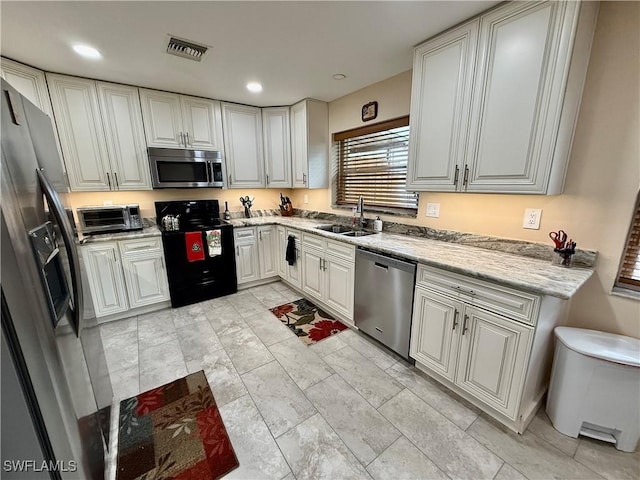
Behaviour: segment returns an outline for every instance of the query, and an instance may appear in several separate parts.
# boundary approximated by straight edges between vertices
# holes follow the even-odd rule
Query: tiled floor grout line
[[[390,402],[399,395],[406,390],[409,390],[408,387],[404,387],[403,389],[379,407],[378,411],[382,417],[386,420],[398,430],[404,438],[405,438],[437,468],[448,478],[451,478],[432,458],[417,445],[398,427],[388,418],[379,410],[385,405]]]
[[[244,380],[240,374],[236,371],[239,376],[242,383],[245,389],[255,408],[266,427],[274,443],[280,452],[284,460],[288,467],[291,474],[295,477],[293,470],[280,446],[276,440],[276,438],[271,430],[258,406]],[[288,475],[284,475],[282,478],[286,477]]]

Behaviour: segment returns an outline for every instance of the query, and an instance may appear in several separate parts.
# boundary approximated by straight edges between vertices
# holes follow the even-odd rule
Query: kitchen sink
[[[324,225],[316,227],[318,229],[329,232],[340,234],[347,232],[352,232],[352,228],[351,227],[340,224],[333,224],[331,225]]]
[[[342,234],[343,236],[356,237],[371,235],[377,232],[361,231],[350,231]]]

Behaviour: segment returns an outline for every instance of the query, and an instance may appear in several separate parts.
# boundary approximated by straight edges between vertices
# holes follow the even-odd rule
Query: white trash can
[[[556,327],[556,346],[546,409],[548,415],[555,428],[562,433],[575,438],[582,435],[613,443],[619,451],[631,452],[635,450],[640,436],[640,339],[580,328]]]

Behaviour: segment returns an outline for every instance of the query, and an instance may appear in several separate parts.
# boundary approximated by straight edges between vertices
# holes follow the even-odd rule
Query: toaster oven
[[[139,230],[143,229],[139,205],[135,204],[127,205],[86,206],[77,208],[78,221],[83,235],[92,234]]]

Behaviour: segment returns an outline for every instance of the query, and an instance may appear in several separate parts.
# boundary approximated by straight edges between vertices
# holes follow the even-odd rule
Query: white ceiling
[[[260,106],[288,105],[306,97],[329,101],[407,70],[412,67],[412,46],[498,3],[494,1],[448,1],[262,2],[158,2],[20,2],[1,1],[1,51],[3,55],[48,71],[77,75]],[[212,46],[201,63],[165,54],[169,34]],[[82,59],[70,49],[73,43],[88,43],[102,52],[103,58],[97,61]],[[265,88],[261,94],[250,94],[245,88],[247,81],[260,81]],[[332,80],[333,73],[344,73],[348,78],[340,81]]]

